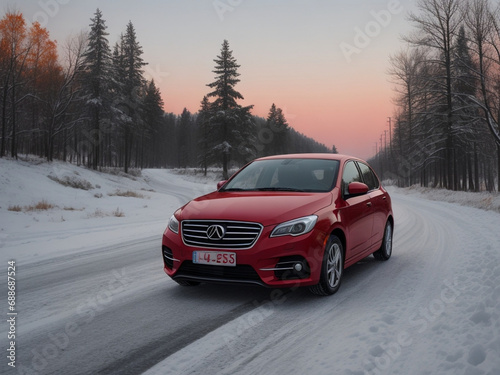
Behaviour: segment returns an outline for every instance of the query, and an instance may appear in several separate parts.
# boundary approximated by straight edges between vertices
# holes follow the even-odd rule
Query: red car
[[[391,257],[394,222],[390,197],[371,168],[365,161],[349,156],[334,154],[295,154],[266,157],[254,160],[242,168],[227,181],[220,181],[217,191],[192,200],[173,214],[163,235],[162,246],[164,272],[181,285],[190,286],[204,282],[257,284],[268,287],[285,287],[308,286],[313,293],[320,295],[331,295],[339,289],[344,269],[371,254],[378,260],[387,260]]]

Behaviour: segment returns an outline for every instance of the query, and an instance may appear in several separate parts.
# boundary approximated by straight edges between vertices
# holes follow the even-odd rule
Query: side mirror
[[[217,190],[219,190],[227,181],[228,180],[224,180],[217,183]]]
[[[348,186],[348,192],[349,196],[353,196],[362,195],[367,193],[369,189],[367,185],[363,183],[359,182],[351,182]]]

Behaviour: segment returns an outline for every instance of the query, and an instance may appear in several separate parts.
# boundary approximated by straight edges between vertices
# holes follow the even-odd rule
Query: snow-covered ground
[[[192,288],[179,287],[163,273],[160,251],[160,239],[168,218],[176,208],[193,197],[214,190],[216,177],[202,179],[164,170],[145,170],[136,177],[92,171],[60,162],[46,163],[40,160],[20,161],[0,159],[0,257],[6,273],[8,260],[16,260],[18,284],[17,369],[9,368],[6,357],[0,365],[0,373],[73,374],[198,374],[449,374],[500,375],[500,215],[494,209],[499,195],[483,195],[478,199],[488,201],[489,211],[442,201],[441,192],[391,188],[396,223],[393,258],[384,263],[368,258],[346,270],[341,290],[332,297],[318,298],[301,289],[288,292],[263,288],[208,285]],[[7,286],[1,285],[3,315],[7,314]],[[475,205],[475,199],[458,195],[447,199]],[[0,328],[1,342],[6,343],[8,326],[5,322]]]
[[[87,250],[96,246],[111,245],[118,243],[117,239],[126,240],[162,234],[169,216],[180,206],[196,195],[201,195],[215,190],[216,184],[194,183],[173,175],[164,170],[148,170],[135,176],[117,172],[115,174],[98,172],[57,161],[47,163],[40,159],[32,157],[17,161],[0,159],[0,245],[9,245],[8,252],[2,251],[2,262],[6,257],[15,257],[19,262],[28,259],[40,261],[55,255],[59,256]],[[41,207],[54,206],[48,209],[37,209],[39,203]]]
[[[443,202],[454,203],[464,206],[479,208],[485,210],[491,210],[500,213],[500,194],[495,192],[495,193],[482,192],[478,193],[458,191],[452,191],[444,189],[437,189],[421,187],[416,185],[408,188],[399,188],[395,186],[386,186],[390,192],[396,192],[400,194],[411,195],[417,196],[426,199]]]

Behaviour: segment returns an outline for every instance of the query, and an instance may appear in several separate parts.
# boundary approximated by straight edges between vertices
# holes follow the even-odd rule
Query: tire
[[[173,280],[176,281],[179,285],[184,286],[191,287],[200,285],[200,282],[191,281],[185,280]]]
[[[386,224],[384,232],[384,236],[381,247],[380,249],[373,253],[374,258],[381,261],[385,261],[389,259],[391,257],[392,253],[392,246],[393,228],[392,224],[389,220]]]
[[[326,296],[336,293],[340,287],[344,266],[344,251],[342,243],[338,237],[333,234],[329,239],[325,248],[321,271],[320,279],[319,283],[310,287],[310,291],[315,295]]]

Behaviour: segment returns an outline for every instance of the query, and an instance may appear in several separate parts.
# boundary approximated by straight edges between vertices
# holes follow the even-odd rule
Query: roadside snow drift
[[[112,245],[129,239],[144,238],[155,235],[160,238],[169,217],[178,207],[185,203],[195,195],[201,195],[215,190],[215,183],[210,185],[188,182],[179,177],[164,170],[149,170],[134,176],[118,172],[114,174],[98,172],[56,161],[47,163],[37,158],[33,158],[27,161],[17,161],[0,159],[0,245],[9,245],[8,252],[2,251],[2,260],[13,256],[19,260],[29,259],[33,261],[87,250],[91,247],[107,244]]]

